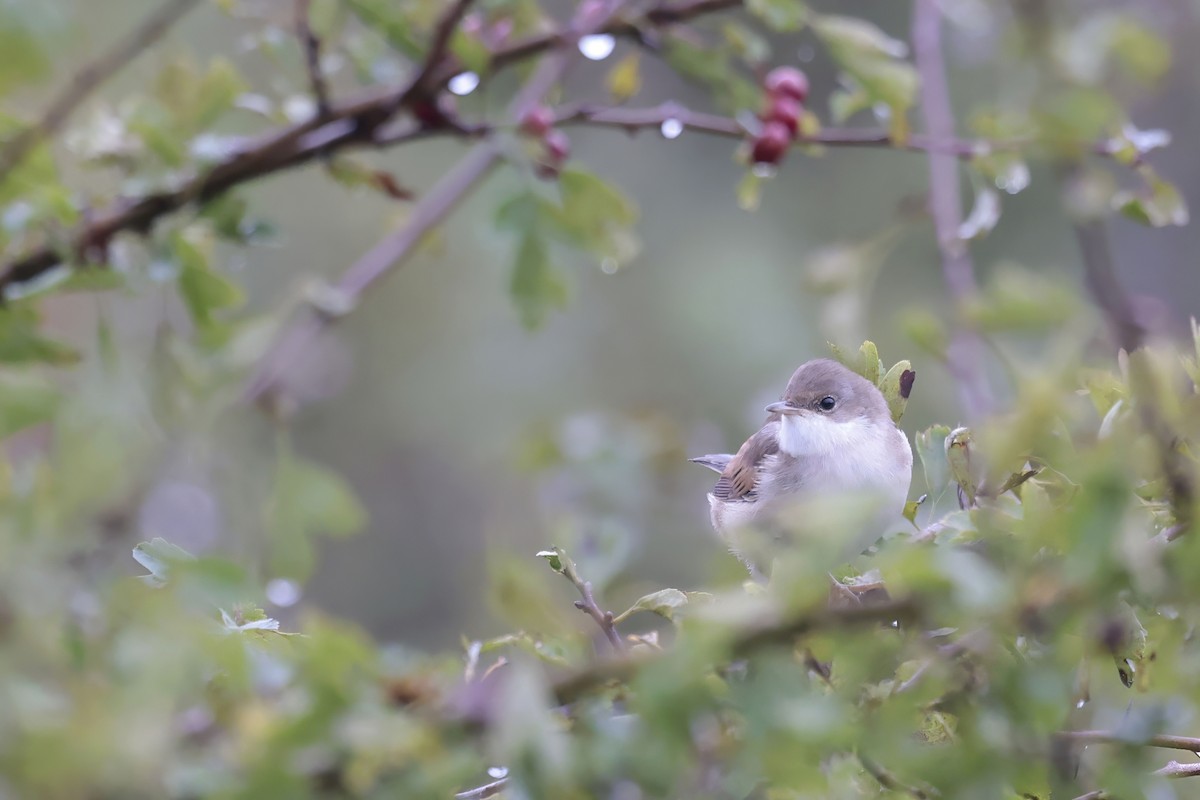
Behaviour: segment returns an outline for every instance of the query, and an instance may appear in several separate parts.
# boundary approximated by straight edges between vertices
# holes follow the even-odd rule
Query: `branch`
[[[1200,776],[1200,763],[1181,763],[1176,761],[1172,761],[1151,774],[1158,776],[1176,779],[1180,778]]]
[[[768,647],[792,644],[796,638],[818,631],[896,622],[903,624],[915,622],[920,617],[921,607],[915,598],[906,597],[875,605],[864,605],[824,609],[794,617],[772,619],[744,626],[730,638],[726,649],[732,658],[743,657]],[[556,681],[552,690],[558,704],[568,704],[613,681],[626,682],[643,669],[664,659],[667,651],[642,651],[599,662]]]
[[[1160,467],[1167,482],[1168,496],[1177,524],[1160,533],[1155,539],[1165,544],[1186,533],[1191,523],[1195,499],[1194,477],[1186,456],[1176,448],[1176,435],[1163,416],[1156,380],[1145,360],[1133,356],[1146,342],[1146,331],[1137,319],[1128,296],[1118,280],[1104,222],[1098,219],[1073,222],[1082,257],[1086,285],[1103,314],[1116,344],[1130,355],[1130,385],[1142,427],[1155,441]]]
[[[1080,731],[1063,731],[1056,734],[1058,737],[1076,741],[1119,744],[1183,750],[1200,753],[1200,738],[1163,734],[1152,736],[1144,740],[1132,740],[1128,737],[1119,735],[1113,731],[1097,730],[1082,730]]]
[[[198,4],[199,0],[168,0],[163,5],[150,12],[132,32],[112,48],[74,74],[67,86],[54,98],[37,121],[7,141],[0,149],[0,185],[6,180],[11,172],[41,140],[54,134],[65,122],[71,113],[85,101],[96,89],[152,45],[172,26]]]
[[[329,117],[285,126],[252,138],[224,160],[172,190],[116,202],[107,210],[95,212],[73,235],[66,251],[75,255],[104,244],[123,230],[146,235],[158,220],[193,203],[203,204],[242,184],[305,164],[318,157],[350,146],[378,146],[374,136],[402,110],[419,100],[418,81],[423,81],[426,92],[438,91],[461,69],[453,59],[443,58],[440,64],[425,66],[405,84],[372,89],[341,103],[331,103]],[[639,18],[627,19],[614,15],[605,17],[595,31],[623,37],[641,37],[644,25],[664,26],[741,5],[742,0],[693,0],[655,7]],[[489,76],[508,66],[575,42],[580,34],[569,27],[525,39],[491,53]],[[63,263],[65,250],[55,244],[35,248],[0,267],[0,298],[6,287],[33,279]],[[82,93],[74,88],[62,101],[67,112],[95,86],[89,84]],[[113,58],[100,60],[106,68],[103,77],[125,62]],[[185,9],[198,0],[176,0],[166,8]],[[118,49],[125,60],[137,54]],[[45,132],[55,130],[62,120],[58,118]],[[15,138],[0,154],[17,145]]]
[[[296,0],[296,31],[305,55],[305,63],[311,91],[313,95],[319,119],[327,119],[331,114],[329,90],[321,65],[321,42],[310,26],[310,12],[311,0]]]
[[[508,782],[508,778],[504,777],[494,781],[454,795],[455,800],[484,800],[498,794],[504,790]]]
[[[929,800],[941,794],[931,787],[921,787],[905,784],[896,775],[865,755],[858,753],[857,757],[864,770],[868,773],[886,790],[905,793],[918,800]]]
[[[583,599],[574,602],[575,607],[588,614],[596,622],[615,651],[622,652],[626,649],[625,644],[616,628],[613,612],[601,610],[595,599],[591,583],[581,578],[573,561],[562,554],[563,564],[562,574],[574,585]]]
[[[632,134],[644,129],[658,129],[667,121],[676,121],[686,130],[728,138],[744,138],[748,133],[737,120],[725,116],[693,111],[675,102],[667,102],[657,106],[641,108],[582,105],[558,110],[554,123],[559,126],[581,125],[620,128]],[[821,145],[833,147],[881,147],[921,153],[939,153],[955,158],[967,160],[986,152],[1016,150],[1032,144],[1032,140],[976,140],[916,135],[898,141],[887,131],[872,129],[844,128],[825,128],[810,136],[801,135],[795,140],[795,145]]]
[[[426,234],[440,223],[491,171],[500,161],[503,151],[495,141],[485,141],[475,146],[415,207],[406,224],[382,240],[343,273],[333,290],[339,297],[341,309],[352,309],[364,291],[409,256]],[[243,400],[253,402],[268,398],[275,400],[275,412],[286,411],[279,403],[287,401],[277,392],[280,380],[294,361],[300,359],[323,329],[337,317],[314,308],[290,327],[260,361],[243,394]],[[510,104],[507,115],[515,121],[541,100],[564,74],[577,55],[565,47],[546,58]],[[601,28],[610,17],[607,13],[599,23],[587,24],[580,12],[568,27],[569,36],[562,41],[573,40]],[[418,75],[412,86],[422,79]]]
[[[942,261],[942,274],[950,295],[958,309],[978,292],[971,259],[967,247],[958,234],[962,219],[958,169],[955,160],[947,154],[930,152],[930,208]],[[954,123],[941,47],[941,15],[938,0],[915,0],[912,28],[915,62],[920,79],[922,112],[927,135],[937,140],[948,140],[954,137]],[[969,417],[977,418],[988,411],[992,403],[990,390],[984,369],[982,341],[978,333],[960,318],[956,321],[947,361],[955,376],[965,411]]]
[[[419,74],[413,81],[414,92],[418,94],[427,93],[437,88],[432,79],[445,58],[451,38],[474,0],[456,0],[441,18],[435,28],[432,41],[424,59],[424,66]]]

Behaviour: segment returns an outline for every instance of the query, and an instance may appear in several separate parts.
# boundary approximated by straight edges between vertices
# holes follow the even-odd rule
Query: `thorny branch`
[[[977,294],[978,288],[969,251],[958,233],[962,220],[958,167],[954,158],[947,154],[931,152],[929,157],[930,173],[930,207],[941,257],[943,278],[955,305],[959,308]],[[941,13],[938,0],[916,0],[913,13],[912,34],[915,63],[920,78],[922,111],[927,135],[938,140],[948,140],[954,137],[954,119],[949,96],[941,43]],[[983,360],[983,343],[979,333],[961,319],[956,320],[954,335],[948,351],[948,366],[954,374],[966,415],[977,419],[990,409],[992,400]]]
[[[0,183],[4,182],[14,168],[18,166],[40,141],[53,135],[66,121],[72,112],[84,102],[96,89],[156,42],[176,23],[198,4],[199,0],[169,0],[148,14],[129,35],[122,39],[112,48],[74,74],[67,86],[51,101],[38,120],[0,146]]]

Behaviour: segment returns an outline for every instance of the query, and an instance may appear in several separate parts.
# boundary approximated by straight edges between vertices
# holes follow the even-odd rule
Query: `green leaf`
[[[346,0],[347,8],[369,28],[373,29],[385,38],[390,45],[407,57],[417,58],[423,54],[426,39],[421,34],[411,15],[404,13],[412,8],[411,4],[398,3],[393,0]]]
[[[861,345],[859,353],[858,365],[855,371],[873,384],[878,385],[882,365],[876,345],[868,340]]]
[[[942,321],[930,312],[923,309],[913,308],[904,312],[901,317],[901,324],[905,332],[914,343],[930,354],[941,360],[945,360],[946,352],[949,342],[949,336]]]
[[[950,433],[950,427],[943,425],[936,425],[919,432],[915,435],[916,453],[921,464],[925,480],[926,490],[935,497],[950,483],[950,471],[946,456],[946,440]]]
[[[192,554],[160,537],[156,537],[149,542],[142,542],[133,548],[132,555],[135,560],[149,571],[150,575],[142,576],[142,581],[157,586],[165,585],[169,578],[171,570],[175,565],[196,560]]]
[[[26,363],[41,362],[56,365],[70,365],[79,361],[80,355],[70,346],[41,336],[37,333],[38,312],[28,303],[14,304],[0,308],[0,362],[13,363]]]
[[[0,97],[16,89],[27,87],[49,74],[53,62],[51,53],[48,47],[45,25],[48,20],[42,9],[37,9],[36,4],[10,3],[0,3],[0,51],[4,56],[0,61]]]
[[[970,429],[963,427],[952,430],[945,440],[945,454],[951,477],[962,489],[966,496],[969,504],[974,504],[977,494],[977,481],[971,453],[973,446]]]
[[[904,59],[907,55],[907,44],[889,36],[872,23],[859,18],[831,15],[822,15],[812,20],[812,25],[838,64],[857,84],[872,104],[881,103],[891,110],[890,133],[899,141],[907,138],[907,112],[914,102],[919,82],[915,68]]]
[[[4,438],[21,429],[47,421],[53,418],[62,397],[56,387],[45,377],[32,373],[22,372],[18,373],[0,373],[0,438]]]
[[[1032,331],[1056,329],[1077,315],[1080,305],[1077,290],[1070,284],[1044,272],[1029,270],[1010,263],[998,265],[981,294],[964,305],[963,314],[973,324],[985,331],[1002,331],[1011,330]]]
[[[903,360],[896,363],[883,377],[879,383],[879,387],[888,405],[891,416],[894,422],[899,422],[903,415],[906,408],[916,374],[911,368],[911,363],[907,360]]]
[[[358,532],[367,522],[367,513],[343,477],[316,463],[296,457],[284,446],[281,453],[273,492],[267,507],[268,525],[273,545],[271,563],[275,575],[305,578],[312,567],[312,538],[319,535],[342,537]]]
[[[619,617],[624,618],[634,611],[649,611],[670,620],[674,618],[676,612],[687,605],[689,601],[688,595],[678,589],[666,588],[639,598],[631,608]]]
[[[517,251],[510,284],[510,293],[516,305],[522,324],[528,329],[533,330],[543,324],[549,311],[565,307],[567,300],[567,289],[560,273],[549,261],[544,241],[535,233],[527,233],[522,238]]]
[[[634,51],[617,63],[607,76],[606,83],[610,95],[615,102],[620,103],[632,98],[640,91],[641,85],[639,51]]]
[[[239,307],[244,301],[244,295],[239,287],[211,268],[212,237],[210,231],[199,226],[192,226],[172,237],[172,250],[179,267],[179,287],[181,295],[194,321],[201,327],[210,327],[214,322],[214,315],[219,311]]]
[[[763,179],[752,170],[747,170],[737,185],[736,194],[739,208],[745,211],[756,211],[760,204]]]
[[[561,212],[546,219],[549,224],[546,228],[546,233],[557,234],[565,241],[591,254],[603,262],[612,262],[614,268],[629,263],[638,252],[639,246],[633,227],[638,215],[636,207],[617,189],[593,174],[579,169],[567,169],[560,174],[559,185],[562,197]]]
[[[808,9],[806,5],[798,0],[747,0],[746,5],[749,11],[757,16],[772,30],[783,32],[792,32],[800,30],[803,26],[808,15]]]
[[[1141,171],[1146,181],[1145,189],[1137,191],[1122,191],[1115,194],[1112,201],[1115,208],[1128,218],[1152,227],[1183,226],[1189,222],[1189,212],[1182,194],[1170,183],[1160,178],[1149,167],[1144,167]]]

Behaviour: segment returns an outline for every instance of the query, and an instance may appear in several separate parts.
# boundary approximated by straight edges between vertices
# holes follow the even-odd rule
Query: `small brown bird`
[[[740,531],[749,527],[768,527],[788,505],[808,495],[862,493],[865,502],[881,502],[881,510],[887,517],[899,519],[910,487],[913,455],[907,438],[893,421],[885,398],[875,385],[834,360],[816,359],[799,366],[791,378],[781,400],[765,407],[769,416],[762,428],[745,442],[735,455],[717,454],[690,459],[721,474],[708,496],[712,526],[754,573],[752,558],[741,549]]]

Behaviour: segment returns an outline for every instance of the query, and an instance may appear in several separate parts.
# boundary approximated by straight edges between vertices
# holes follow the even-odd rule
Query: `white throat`
[[[872,450],[880,436],[865,419],[855,418],[846,422],[837,422],[827,417],[814,414],[784,414],[780,422],[779,433],[779,447],[782,452],[795,458],[825,455],[837,457]]]

